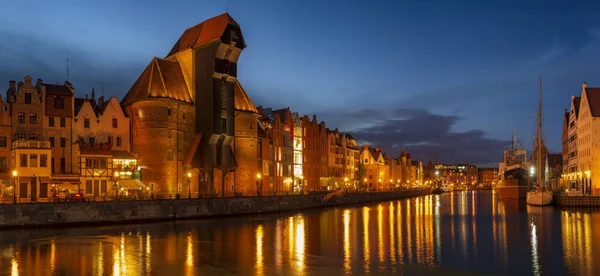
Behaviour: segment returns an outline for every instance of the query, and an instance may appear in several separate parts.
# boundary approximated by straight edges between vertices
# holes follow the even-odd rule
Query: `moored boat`
[[[546,185],[549,172],[548,169],[547,157],[542,147],[542,134],[543,136],[542,127],[542,80],[540,76],[540,81],[539,102],[537,116],[536,143],[537,148],[535,151],[536,155],[536,166],[532,169],[532,173],[535,173],[536,177],[536,181],[538,186],[535,190],[528,192],[526,200],[529,205],[543,206],[552,204],[553,198],[553,193],[546,189]]]
[[[499,173],[500,179],[494,190],[495,190],[499,198],[522,199],[526,197],[528,189],[527,183],[527,171],[525,166],[525,162],[527,155],[526,150],[517,144],[516,129],[515,129],[513,137],[513,142],[510,148],[506,149],[504,152],[504,158],[503,162],[499,164]]]
[[[553,197],[553,193],[549,191],[531,191],[527,193],[527,204],[531,205],[540,206],[550,205],[552,203]]]

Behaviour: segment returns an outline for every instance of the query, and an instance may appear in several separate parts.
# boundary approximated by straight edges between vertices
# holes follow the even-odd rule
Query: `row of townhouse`
[[[391,158],[384,154],[381,149],[367,146],[359,146],[356,139],[350,134],[327,128],[325,122],[319,122],[314,114],[311,120],[308,115],[301,116],[288,108],[275,110],[258,106],[259,119],[258,133],[260,177],[257,182],[262,193],[275,192],[296,192],[326,190],[349,188],[366,188],[376,190],[384,190],[393,188],[423,184],[423,167],[421,162],[412,160],[410,155],[403,151],[398,158]]]
[[[587,87],[587,84],[583,81],[580,96],[572,95],[570,103],[570,108],[564,110],[564,116],[562,134],[562,173],[560,176],[562,188],[577,190],[581,191],[585,194],[600,194],[600,136],[598,132],[600,129],[600,121],[596,120],[600,117],[600,88]]]
[[[105,101],[103,96],[96,100],[93,90],[91,99],[85,98],[75,98],[75,90],[68,81],[62,85],[45,83],[39,78],[34,84],[30,76],[26,76],[22,82],[10,81],[5,101],[0,102],[0,172],[2,196],[22,201],[44,201],[61,191],[80,193],[92,197],[100,197],[114,194],[114,185],[117,178],[123,179],[121,187],[127,188],[134,173],[138,170],[135,157],[129,151],[130,138],[129,119],[123,112],[117,99],[113,97]]]
[[[100,197],[126,190],[145,188],[157,196],[192,197],[210,195],[221,196],[267,192],[288,193],[356,187],[382,189],[424,182],[422,164],[412,160],[409,154],[402,153],[398,159],[388,158],[379,150],[358,146],[356,139],[349,134],[326,128],[325,123],[291,112],[289,108],[276,110],[255,106],[237,78],[237,62],[246,45],[240,25],[226,12],[186,29],[165,58],[153,57],[120,102],[115,97],[106,101],[102,98],[75,99],[72,84],[54,85],[39,82],[33,85],[29,76],[17,86],[12,81],[0,114],[0,153],[4,155],[0,162],[7,183],[21,183],[19,197],[31,200],[48,197],[50,191],[61,185],[74,186],[88,196]],[[19,177],[12,177],[11,170]]]

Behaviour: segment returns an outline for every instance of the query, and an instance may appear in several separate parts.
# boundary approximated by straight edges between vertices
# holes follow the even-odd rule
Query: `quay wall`
[[[270,196],[254,197],[211,198],[193,199],[167,200],[151,200],[104,202],[54,203],[35,203],[3,205],[0,209],[0,228],[8,228],[76,225],[107,224],[200,218],[207,217],[254,214],[291,211],[304,209],[390,200],[419,196],[429,194],[430,190],[408,190],[402,191],[351,193],[323,193],[303,195]]]

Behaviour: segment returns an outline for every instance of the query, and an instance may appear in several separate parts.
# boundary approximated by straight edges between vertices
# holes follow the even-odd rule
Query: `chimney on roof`
[[[313,121],[316,122],[317,121],[317,117],[314,113],[313,115]]]
[[[587,86],[586,82],[582,82],[582,89],[586,89],[587,87]]]
[[[16,90],[16,81],[12,80],[10,80],[9,83],[9,88],[14,90],[15,88]]]

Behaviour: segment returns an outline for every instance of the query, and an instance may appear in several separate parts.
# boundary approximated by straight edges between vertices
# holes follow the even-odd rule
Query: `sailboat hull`
[[[508,186],[496,187],[495,191],[498,194],[499,198],[516,199],[521,199],[526,198],[527,191],[527,187],[525,186],[521,186],[515,185],[513,186]]]
[[[552,204],[553,196],[552,192],[548,191],[533,191],[527,193],[527,204],[537,206],[543,206]]]

